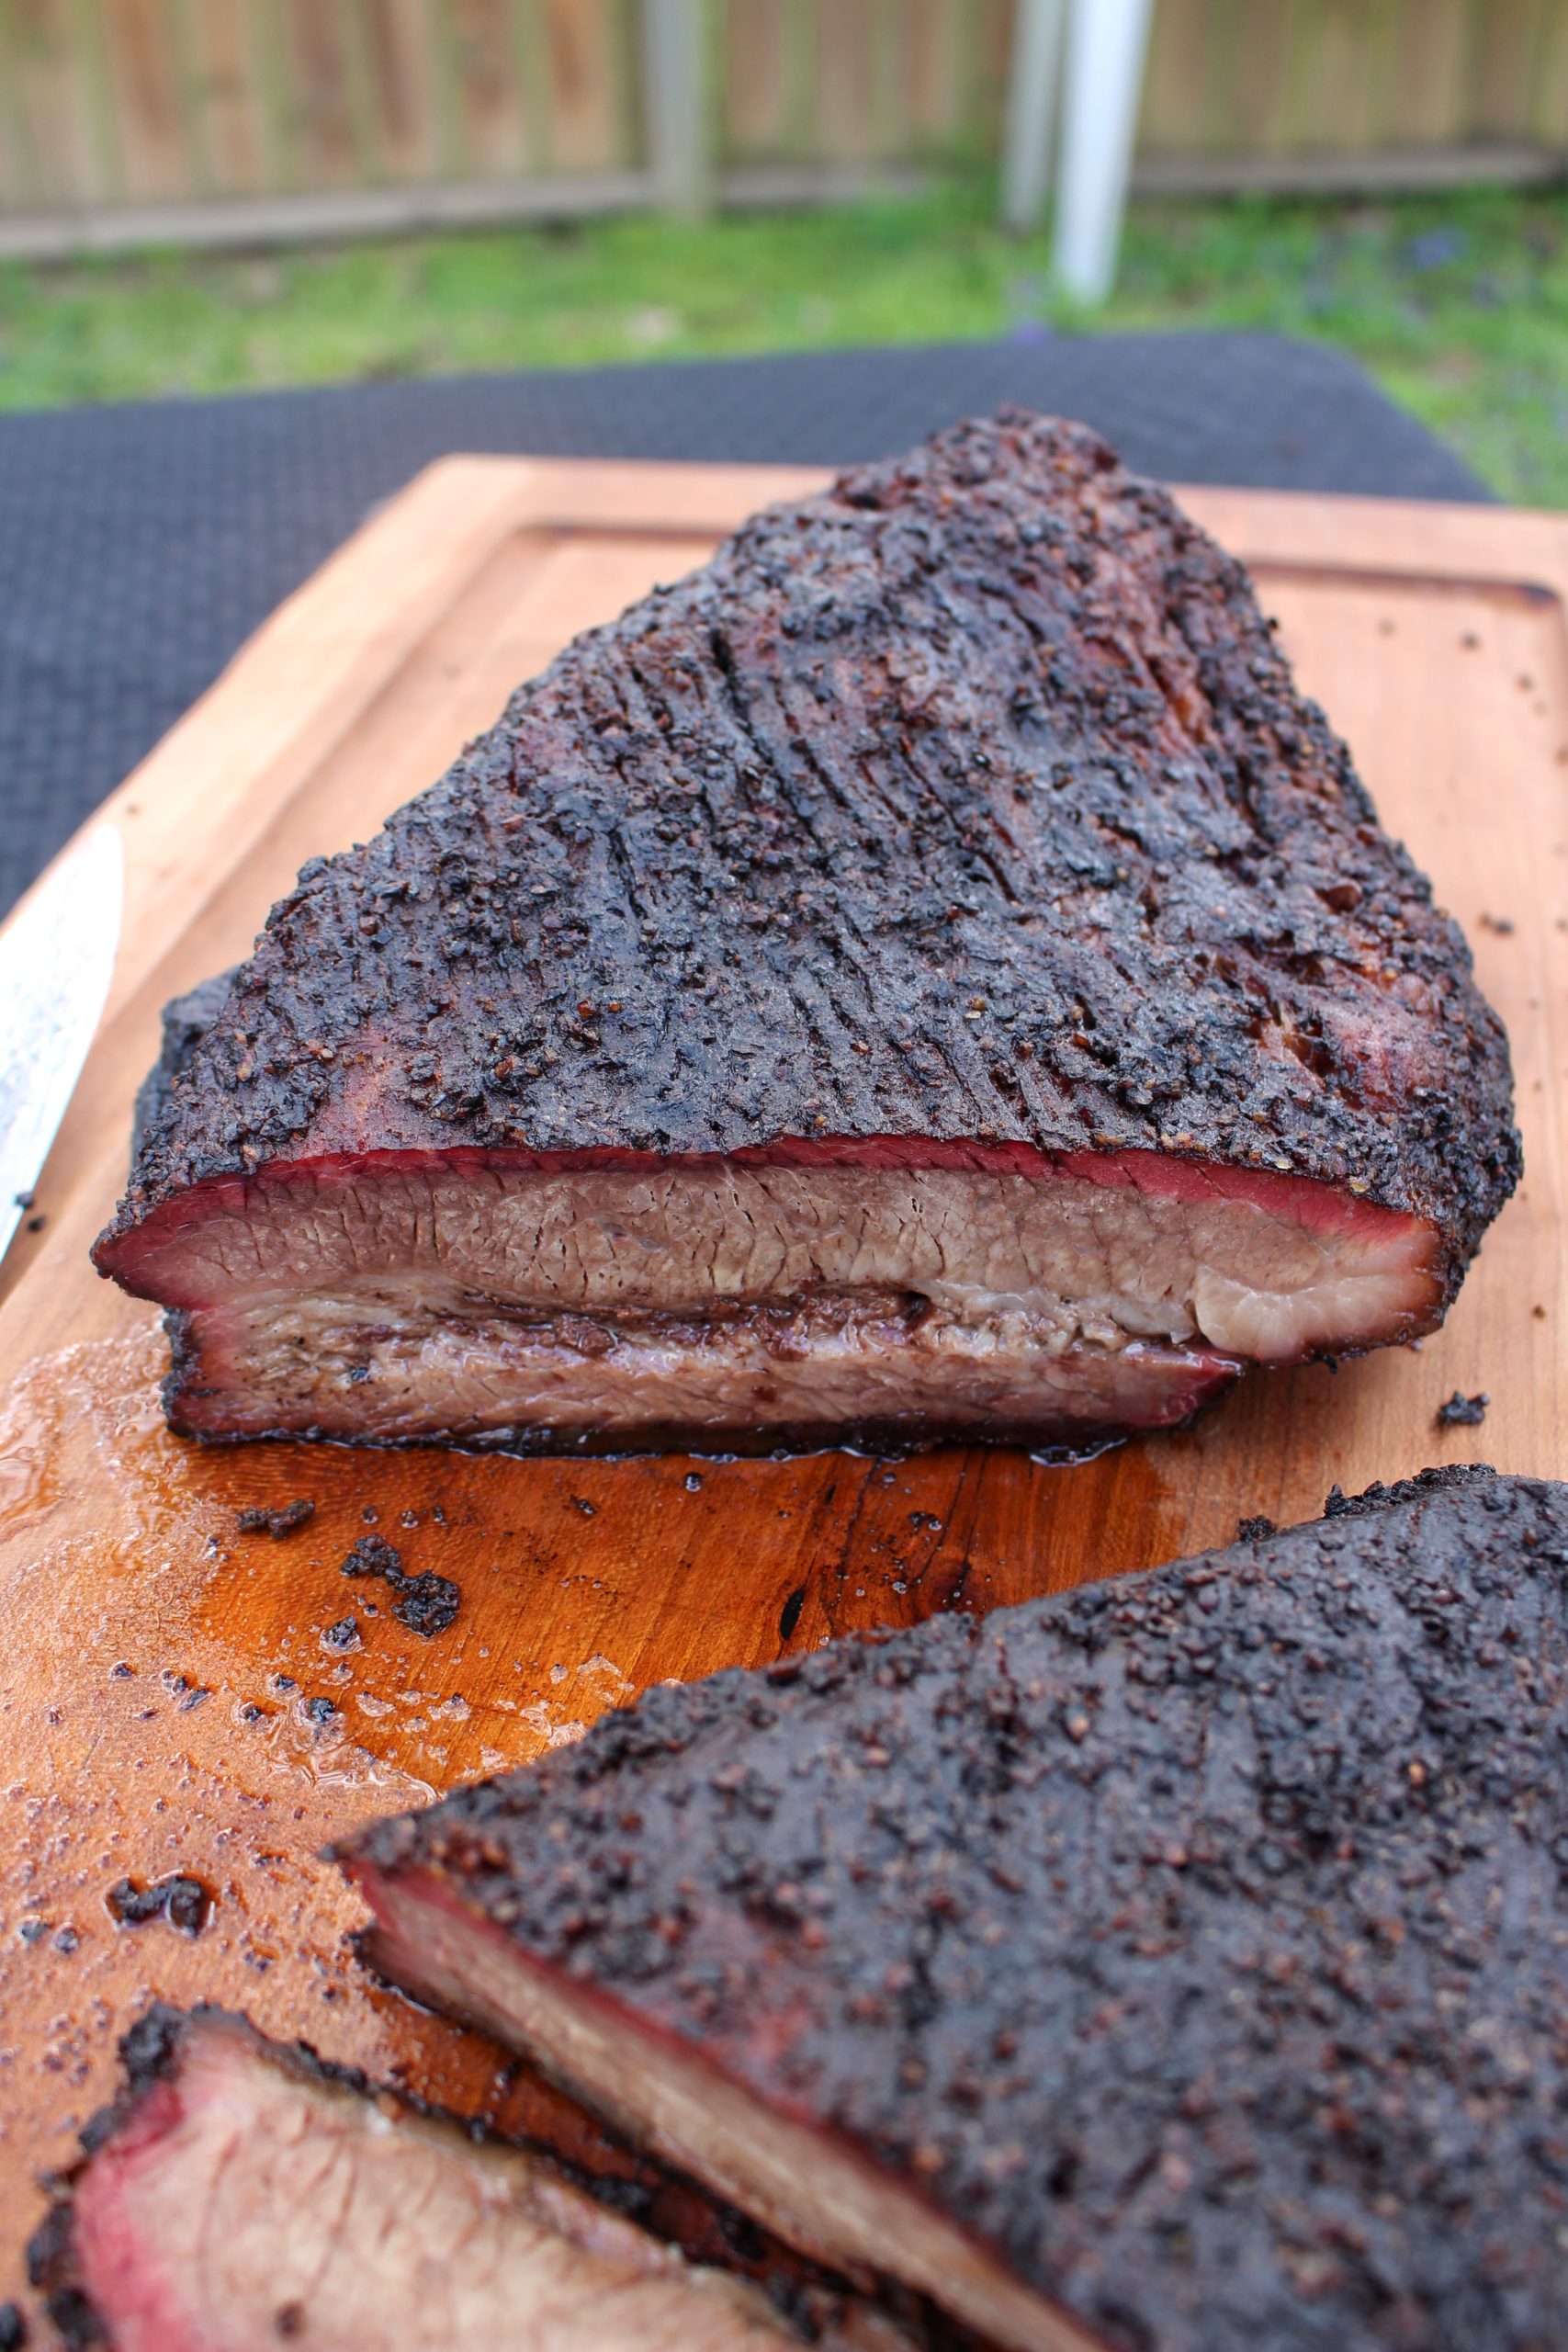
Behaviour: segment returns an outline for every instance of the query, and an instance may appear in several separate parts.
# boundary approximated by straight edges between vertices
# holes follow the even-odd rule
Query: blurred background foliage
[[[852,344],[912,343],[1083,330],[1050,290],[1045,240],[1001,235],[990,175],[974,171],[909,198],[886,197],[838,209],[730,214],[687,224],[650,214],[237,256],[169,253],[111,260],[0,264],[0,405],[12,408],[481,369],[546,368]],[[1140,199],[1131,209],[1118,288],[1096,328],[1249,326],[1326,341],[1358,357],[1393,397],[1450,441],[1501,495],[1528,504],[1568,505],[1568,199],[1561,190],[1486,189],[1374,200],[1255,198]]]

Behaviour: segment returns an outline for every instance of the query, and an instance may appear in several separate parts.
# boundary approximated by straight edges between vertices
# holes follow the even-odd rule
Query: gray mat
[[[1042,334],[998,344],[818,354],[573,372],[428,380],[0,417],[0,910],[213,678],[242,641],[372,509],[434,458],[457,450],[829,463],[892,453],[944,423],[1010,400],[1082,418],[1106,434],[1136,469],[1171,480],[1474,501],[1488,495],[1465,467],[1336,353],[1272,337],[1243,334],[1073,337]]]

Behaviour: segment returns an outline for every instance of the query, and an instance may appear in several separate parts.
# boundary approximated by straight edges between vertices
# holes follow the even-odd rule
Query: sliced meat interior
[[[235,2017],[155,2009],[127,2039],[128,2083],[118,2103],[84,2134],[87,2152],[34,2244],[33,2273],[68,2344],[125,2352],[271,2352],[291,2341],[321,2352],[770,2352],[805,2340],[753,2287],[683,2258],[525,2150],[482,2138],[323,2066],[307,2050],[269,2044]],[[909,2342],[877,2313],[852,2309],[812,2336],[844,2352],[894,2352]]]
[[[754,519],[704,570],[575,641],[434,787],[394,814],[373,842],[307,866],[243,966],[172,1009],[120,1211],[95,1251],[101,1271],[172,1310],[171,1419],[182,1431],[617,1450],[682,1442],[719,1450],[969,1435],[1067,1447],[1185,1419],[1243,1368],[1407,1340],[1437,1323],[1519,1169],[1506,1037],[1474,987],[1466,944],[1376,813],[1321,713],[1299,695],[1242,571],[1083,428],[1010,411]]]
[[[199,1435],[295,1431],[409,1440],[439,1431],[472,1443],[625,1445],[674,1440],[724,1447],[960,1431],[1059,1444],[1183,1419],[1251,1361],[1287,1362],[1427,1329],[1442,1302],[1438,1240],[1429,1224],[1302,1182],[1194,1171],[1150,1154],[1048,1156],[1017,1147],[943,1155],[818,1149],[800,1162],[680,1161],[563,1171],[492,1162],[457,1168],[415,1155],[262,1178],[194,1216],[153,1219],[139,1237],[138,1282],[179,1309],[172,1409],[178,1427]]]
[[[395,1981],[524,2049],[622,2125],[804,2247],[902,2279],[1013,2352],[1537,2352],[1568,2338],[1562,2124],[1568,2112],[1568,1487],[1461,1469],[1332,1505],[1323,1521],[1025,1606],[833,1645],[773,1668],[654,1690],[537,1765],[364,1833],[343,1856],[375,1914],[369,1957]]]

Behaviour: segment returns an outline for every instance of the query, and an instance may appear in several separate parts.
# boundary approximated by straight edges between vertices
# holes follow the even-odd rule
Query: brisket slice
[[[272,2352],[289,2340],[319,2352],[767,2352],[802,2342],[893,2352],[911,2340],[854,2298],[807,2295],[799,2301],[804,2335],[755,2287],[686,2259],[530,2151],[480,2135],[319,2061],[306,2046],[268,2043],[242,2019],[209,2008],[186,2014],[158,2006],[126,2036],[121,2095],[83,2134],[85,2156],[63,2183],[31,2249],[31,2271],[68,2346],[127,2352]]]
[[[1133,1577],[649,1693],[546,1761],[361,1835],[342,1857],[375,1912],[369,1957],[399,1983],[509,2039],[652,2145],[804,2245],[891,2272],[1020,2352],[1546,2352],[1568,2333],[1568,1487],[1461,1468],[1342,1502],[1321,1521]]]
[[[754,519],[702,571],[574,642],[449,772],[366,845],[308,866],[227,987],[177,1007],[123,1204],[95,1252],[101,1270],[173,1310],[172,1420],[184,1431],[616,1448],[681,1440],[720,1448],[963,1434],[1069,1443],[1184,1418],[1244,1366],[1404,1340],[1435,1325],[1518,1171],[1506,1046],[1457,930],[1376,815],[1322,714],[1298,695],[1240,568],[1084,428],[1010,411]]]

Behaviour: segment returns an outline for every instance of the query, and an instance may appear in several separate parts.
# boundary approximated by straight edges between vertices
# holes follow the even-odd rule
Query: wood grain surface
[[[107,807],[127,844],[128,913],[112,993],[88,1067],[38,1191],[43,1229],[20,1235],[0,1277],[0,2298],[17,2290],[20,2246],[41,2208],[34,2182],[106,2091],[115,2038],[149,1996],[210,1997],[457,2107],[598,2145],[572,2111],[493,2051],[370,1985],[344,1946],[356,1913],[318,1849],[365,1815],[532,1757],[647,1682],[807,1648],[843,1630],[1014,1600],[1230,1539],[1241,1515],[1311,1516],[1327,1491],[1457,1459],[1565,1476],[1563,1085],[1568,1067],[1568,522],[1488,511],[1204,491],[1187,504],[1252,566],[1303,681],[1347,736],[1381,807],[1463,922],[1514,1043],[1528,1170],[1440,1336],[1341,1367],[1251,1378],[1194,1430],[1138,1442],[1077,1467],[1040,1467],[1017,1452],[950,1449],[890,1464],[831,1453],[787,1463],[561,1463],[273,1445],[203,1452],[169,1437],[156,1406],[163,1347],[152,1311],[96,1279],[85,1255],[123,1177],[133,1091],[154,1052],[162,1001],[241,955],[306,855],[346,845],[426,783],[570,634],[694,564],[744,514],[817,478],[776,470],[450,459],[423,475],[283,608]],[[425,1641],[393,1620],[384,1589],[343,1579],[340,1563],[368,1525],[463,1591],[456,1626]],[[214,1898],[201,1933],[115,1923],[107,1890],[179,1871],[198,1876]],[[311,1521],[284,1540],[237,1532],[240,1508],[312,1499]],[[1440,1430],[1436,1408],[1455,1388],[1491,1395],[1483,1428]],[[347,1650],[322,1639],[346,1615],[358,1626]]]

